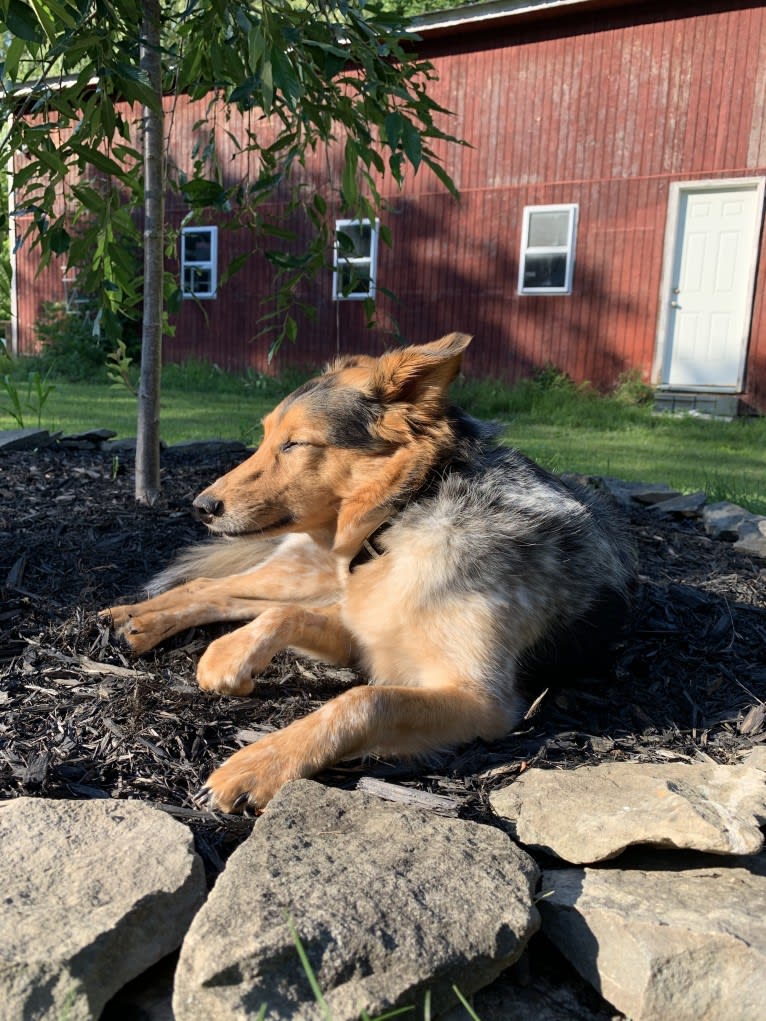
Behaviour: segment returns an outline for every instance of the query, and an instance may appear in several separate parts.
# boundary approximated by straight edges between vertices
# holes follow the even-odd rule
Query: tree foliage
[[[262,236],[285,238],[284,228],[269,221],[264,206],[279,188],[312,224],[314,242],[298,254],[277,245],[267,252],[282,281],[274,310],[276,344],[298,333],[291,305],[298,281],[325,265],[330,239],[326,202],[320,194],[309,195],[296,184],[308,153],[332,141],[341,146],[343,167],[338,184],[340,202],[353,215],[374,215],[381,205],[379,183],[383,174],[401,185],[406,173],[428,167],[450,191],[455,191],[436,154],[440,143],[449,139],[442,111],[427,93],[434,69],[414,54],[401,16],[365,0],[180,0],[162,6],[161,54],[164,95],[210,96],[268,119],[270,133],[256,129],[236,141],[241,151],[255,154],[253,176],[228,184],[213,158],[195,158],[192,173],[169,169],[167,186],[181,192],[191,215],[212,207],[253,225]],[[18,152],[14,181],[17,206],[25,215],[27,242],[39,245],[41,267],[61,254],[80,271],[80,287],[93,296],[106,326],[113,315],[139,315],[143,292],[140,230],[133,212],[142,207],[145,199],[138,126],[141,107],[156,108],[160,101],[140,63],[144,6],[139,0],[0,0],[4,24],[0,134],[0,161]],[[166,278],[165,296],[170,305],[179,296],[176,281]]]

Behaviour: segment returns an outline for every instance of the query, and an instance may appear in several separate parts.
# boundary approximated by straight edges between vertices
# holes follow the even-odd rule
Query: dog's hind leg
[[[341,622],[339,605],[320,608],[307,608],[295,605],[269,607],[250,623],[212,642],[200,660],[197,670],[197,680],[203,689],[224,694],[247,695],[254,689],[254,676],[262,672],[277,652],[290,648],[316,657],[327,663],[346,665],[357,659],[357,651],[351,635]]]
[[[230,812],[249,806],[260,811],[284,783],[292,779],[311,776],[340,760],[375,753],[408,756],[445,748],[478,737],[494,740],[509,730],[515,718],[495,699],[474,689],[462,689],[456,685],[422,688],[398,686],[373,685],[350,689],[313,713],[237,752],[211,775],[197,800],[214,809]]]

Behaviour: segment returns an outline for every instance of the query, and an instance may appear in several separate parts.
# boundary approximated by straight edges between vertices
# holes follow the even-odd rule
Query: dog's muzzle
[[[213,519],[221,517],[224,513],[225,508],[223,501],[212,496],[203,493],[193,500],[193,506],[198,517],[203,523],[207,524],[211,523]]]

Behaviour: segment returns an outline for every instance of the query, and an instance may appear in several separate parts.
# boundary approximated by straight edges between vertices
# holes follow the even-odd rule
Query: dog
[[[117,633],[138,655],[185,628],[217,621],[248,621],[210,644],[198,663],[197,678],[203,690],[246,697],[256,688],[257,678],[277,652],[289,648],[333,664],[360,668],[371,683],[347,690],[311,714],[237,752],[212,774],[196,800],[215,811],[261,811],[285,781],[313,775],[343,759],[369,755],[420,756],[476,739],[495,740],[510,732],[524,710],[524,678],[546,668],[563,674],[604,652],[627,605],[633,566],[625,537],[596,495],[552,475],[515,450],[498,446],[495,430],[451,405],[447,396],[471,337],[454,332],[435,342],[393,350],[379,356],[341,357],[322,375],[298,388],[265,417],[263,442],[252,456],[202,492],[192,503],[215,540],[191,551],[156,580],[151,599],[106,610]]]

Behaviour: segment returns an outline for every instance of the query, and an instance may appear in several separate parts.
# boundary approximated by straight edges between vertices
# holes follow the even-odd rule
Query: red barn
[[[392,247],[378,245],[374,224],[341,224],[340,265],[301,294],[318,308],[315,322],[302,322],[296,346],[285,345],[276,362],[321,363],[338,351],[379,350],[399,338],[421,342],[457,329],[475,334],[466,372],[512,380],[551,363],[577,379],[608,387],[626,370],[635,370],[679,401],[724,404],[735,398],[766,411],[766,262],[762,232],[766,162],[766,8],[761,2],[612,2],[606,0],[496,0],[419,18],[419,53],[433,62],[440,79],[429,89],[436,101],[456,114],[448,127],[473,147],[444,147],[445,166],[462,194],[457,203],[426,170],[409,177],[403,192],[383,183],[389,207],[381,216],[392,237]],[[226,231],[211,219],[180,239],[179,275],[195,300],[185,301],[165,349],[167,359],[205,358],[227,368],[265,367],[268,341],[257,335],[271,276],[261,255],[222,286],[216,281],[230,259],[253,246],[245,231]],[[34,281],[35,255],[24,246],[16,256],[17,347],[30,350],[40,301],[63,298],[60,270]],[[172,151],[177,163],[188,165],[202,103],[179,102],[174,106]],[[339,165],[333,152],[319,155],[306,174],[331,202],[326,167]],[[377,329],[368,331],[361,296],[376,289]],[[168,219],[177,226],[186,212],[175,198],[168,207]],[[225,167],[231,154],[222,132],[220,158]],[[236,134],[239,114],[226,127]]]

